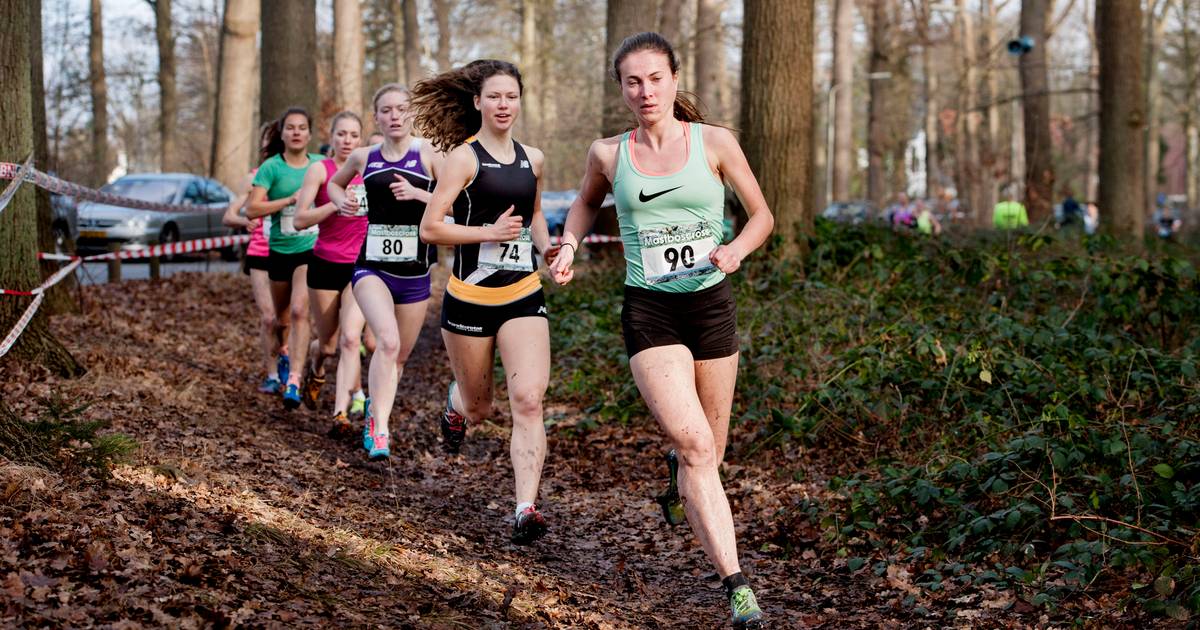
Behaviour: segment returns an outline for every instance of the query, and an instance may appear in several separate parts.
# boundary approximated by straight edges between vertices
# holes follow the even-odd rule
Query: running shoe
[[[285,389],[283,395],[283,404],[286,409],[293,410],[299,407],[302,403],[300,391],[298,386],[293,384],[288,384]]]
[[[678,472],[678,462],[676,450],[672,449],[666,455],[669,473],[669,485],[667,490],[656,498],[662,510],[663,516],[667,523],[673,527],[686,522],[686,514],[678,490],[677,480]]]
[[[277,378],[267,376],[264,379],[257,388],[258,392],[266,394],[273,394],[278,395],[282,388],[282,382]]]
[[[757,603],[753,592],[749,586],[744,585],[736,587],[730,597],[730,602],[732,613],[732,625],[735,630],[760,630],[768,627],[763,613]]]
[[[547,524],[543,516],[537,509],[536,504],[526,508],[517,516],[514,525],[511,540],[514,544],[523,545],[530,544],[544,535],[548,528]]]
[[[282,383],[287,383],[290,372],[290,360],[287,354],[280,354],[277,360],[277,370],[279,377],[279,381]]]
[[[356,393],[352,398],[348,413],[351,416],[362,416],[364,412],[364,408],[365,398],[358,393]]]
[[[333,437],[347,437],[353,435],[353,426],[345,412],[339,411],[332,417],[332,425],[328,434]]]
[[[301,387],[303,402],[306,407],[311,410],[315,410],[319,402],[321,390],[325,382],[325,376],[315,376],[310,369],[304,377],[303,382]]]
[[[441,431],[443,438],[443,445],[446,451],[452,454],[458,454],[465,438],[467,422],[465,417],[453,409],[452,402],[452,393],[457,384],[452,382],[449,389],[446,408],[441,419]]]
[[[364,415],[363,442],[363,448],[369,452],[373,449],[374,429],[374,419],[371,413],[370,406],[370,399],[367,398],[364,405],[365,410]]]
[[[369,459],[374,460],[384,459],[389,457],[390,453],[388,445],[389,437],[387,433],[377,433],[372,440],[372,445],[368,452]]]

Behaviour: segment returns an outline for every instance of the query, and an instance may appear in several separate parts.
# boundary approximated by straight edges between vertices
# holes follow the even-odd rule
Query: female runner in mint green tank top
[[[732,514],[718,472],[725,448],[738,362],[735,308],[726,275],[737,271],[743,258],[762,245],[773,227],[773,218],[737,141],[727,129],[702,124],[697,108],[677,94],[679,63],[669,43],[656,33],[642,33],[626,39],[613,57],[613,72],[621,87],[624,101],[637,118],[637,128],[625,134],[592,143],[581,191],[569,210],[561,247],[549,252],[551,276],[562,285],[573,277],[572,262],[581,237],[590,230],[607,191],[614,193],[626,262],[625,301],[621,319],[633,377],[646,403],[677,450],[680,464],[679,488],[688,522],[726,585],[734,628],[762,628],[766,622],[744,577],[740,574]],[[739,236],[726,244],[721,243],[725,183],[732,185],[751,217]]]

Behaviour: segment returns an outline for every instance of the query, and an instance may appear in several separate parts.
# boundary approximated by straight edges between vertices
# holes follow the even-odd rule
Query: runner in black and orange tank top
[[[455,265],[443,299],[442,330],[454,375],[441,425],[445,448],[456,454],[465,436],[467,420],[479,423],[491,414],[494,354],[498,349],[506,374],[513,425],[511,452],[513,458],[516,504],[512,541],[525,545],[546,533],[546,522],[535,506],[546,449],[542,402],[549,379],[549,327],[536,256],[549,249],[549,234],[539,201],[540,178],[544,157],[541,151],[515,142],[510,131],[520,111],[522,86],[518,69],[507,61],[483,60],[419,83],[414,89],[417,128],[441,150],[450,150],[421,224],[421,237],[431,243],[455,245]],[[453,205],[455,222],[447,225],[443,218]]]

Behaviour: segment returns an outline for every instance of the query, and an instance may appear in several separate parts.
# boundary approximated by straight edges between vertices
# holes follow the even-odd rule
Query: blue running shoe
[[[372,440],[372,446],[368,451],[368,455],[369,459],[374,460],[384,459],[389,457],[390,453],[388,445],[389,437],[387,433],[381,433],[374,436]]]
[[[277,360],[277,370],[279,377],[279,381],[282,383],[287,383],[290,372],[290,361],[289,356],[285,354],[281,354]]]
[[[368,397],[364,404],[364,417],[363,440],[363,448],[369,452],[373,450],[374,446],[373,442],[374,434],[374,419],[371,412],[370,400]]]
[[[286,409],[293,410],[299,407],[302,403],[302,401],[298,385],[288,384],[285,389],[283,395],[283,404]]]
[[[266,394],[273,394],[278,395],[282,389],[282,385],[281,381],[273,377],[265,377],[264,379],[257,388],[258,392]]]

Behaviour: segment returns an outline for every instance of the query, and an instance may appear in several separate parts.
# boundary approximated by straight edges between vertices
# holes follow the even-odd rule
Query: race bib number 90
[[[352,185],[347,188],[347,193],[353,195],[356,199],[358,206],[358,210],[354,216],[364,216],[368,214],[368,200],[365,185]]]
[[[503,242],[485,242],[480,244],[478,266],[484,268],[517,271],[533,271],[533,248],[531,228],[522,228],[521,232],[517,239]]]
[[[280,224],[281,233],[288,235],[305,235],[318,233],[318,225],[313,225],[301,230],[297,230],[294,224],[295,217],[297,210],[294,204],[291,204],[282,209],[280,213],[281,217]]]
[[[366,257],[367,261],[390,262],[411,262],[416,260],[418,245],[418,227],[413,225],[376,225],[368,225],[366,241]]]
[[[717,240],[705,222],[686,225],[677,225],[639,231],[643,272],[646,283],[651,285],[716,272],[716,268],[708,257],[717,244]]]

